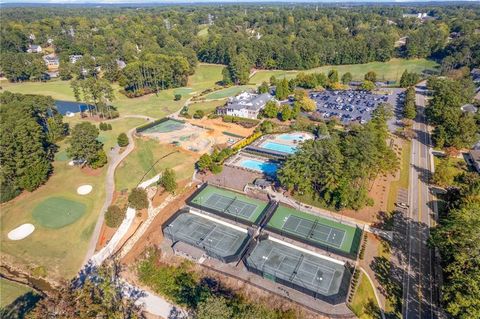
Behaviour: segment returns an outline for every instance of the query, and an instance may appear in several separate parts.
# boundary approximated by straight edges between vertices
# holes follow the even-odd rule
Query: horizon
[[[480,4],[480,0],[396,0],[352,0],[348,1],[336,0],[264,0],[260,1],[252,0],[243,0],[239,1],[233,0],[169,0],[165,1],[153,0],[143,0],[142,3],[137,3],[132,0],[52,0],[38,0],[34,1],[30,0],[9,0],[5,1],[0,1],[0,4],[18,4],[23,5],[34,4],[57,5],[55,4],[70,5],[80,5],[84,4],[95,5],[110,5],[127,4],[140,6],[145,5],[158,5],[181,4],[190,5],[211,3],[216,4],[226,3],[230,4],[235,3],[239,4],[246,3],[298,3],[313,4],[311,3],[332,4],[367,4],[371,3],[390,4],[426,4],[430,3],[438,5],[444,3],[474,3],[476,2]]]

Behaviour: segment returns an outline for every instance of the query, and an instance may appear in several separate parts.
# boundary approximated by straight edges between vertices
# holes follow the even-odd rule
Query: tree
[[[201,119],[202,118],[206,115],[205,114],[203,110],[196,110],[194,114],[193,113],[193,118],[197,119]]]
[[[343,84],[349,84],[352,80],[352,76],[350,72],[347,72],[343,74],[341,80]]]
[[[366,73],[364,77],[364,80],[369,81],[375,83],[377,80],[377,75],[374,71],[370,71]]]
[[[230,72],[228,67],[224,67],[222,70],[222,83],[224,86],[228,86],[234,83],[233,82],[232,76]]]
[[[203,154],[199,159],[196,165],[199,171],[204,172],[207,170],[209,170],[213,162],[211,156],[208,154]]]
[[[159,179],[159,184],[163,186],[166,191],[174,194],[177,187],[175,172],[171,169],[166,168],[168,169],[165,169],[160,180]]]
[[[446,187],[452,185],[455,177],[454,172],[451,167],[451,162],[448,158],[446,159],[441,161],[440,164],[435,167],[435,171],[432,179],[433,183],[437,185],[442,187]]]
[[[133,188],[128,198],[128,200],[129,206],[137,210],[148,208],[149,204],[146,190],[142,188]]]
[[[269,91],[269,87],[268,83],[264,81],[258,88],[258,92],[259,94],[268,93]]]
[[[413,87],[409,87],[406,91],[405,97],[404,112],[404,117],[407,119],[411,120],[415,119],[417,113],[416,110],[416,105],[415,101],[416,95],[415,90]]]
[[[229,63],[228,67],[228,71],[233,82],[238,85],[243,85],[248,83],[250,72],[250,67],[251,65],[246,55],[242,53],[232,56],[230,63]]]
[[[117,144],[121,147],[125,147],[129,145],[129,140],[126,134],[124,133],[120,133],[117,138]]]
[[[279,81],[277,81],[277,83],[275,91],[275,95],[277,99],[277,100],[281,101],[286,99],[289,96],[290,92],[289,83],[287,79],[285,77],[283,80]]]
[[[282,107],[281,111],[281,115],[280,116],[282,121],[286,121],[290,119],[292,114],[291,108],[288,104],[284,104]]]
[[[205,301],[198,303],[196,318],[199,319],[223,319],[232,318],[234,314],[233,309],[228,303],[227,300],[223,297],[210,296]]]
[[[267,102],[262,112],[263,116],[269,118],[276,118],[278,114],[278,109],[277,102],[273,100],[271,100]]]
[[[125,217],[125,210],[124,210],[119,207],[115,205],[110,205],[105,213],[105,222],[108,227],[115,228],[119,227]]]
[[[335,69],[333,69],[329,71],[328,75],[328,79],[330,83],[335,83],[339,82],[339,80],[338,71]]]
[[[103,150],[103,144],[97,140],[100,131],[92,124],[88,122],[83,122],[75,125],[71,133],[71,137],[69,141],[70,146],[67,149],[68,155],[74,159],[79,160],[83,160],[88,165],[92,167],[94,166],[99,167],[103,166],[106,162],[106,156]]]
[[[180,101],[182,97],[182,95],[180,94],[175,94],[174,97],[174,101]]]
[[[135,304],[137,297],[124,294],[125,285],[120,278],[118,265],[115,264],[92,269],[92,273],[84,278],[75,280],[71,282],[63,283],[57,288],[38,302],[29,317],[34,319],[47,318],[61,318],[65,319],[84,318],[121,318],[140,319],[145,318],[140,307]]]
[[[416,73],[409,73],[406,69],[402,74],[400,81],[400,87],[404,88],[407,87],[412,86],[419,82],[420,78],[418,74]]]
[[[373,82],[366,80],[365,79],[360,87],[362,90],[371,91],[375,89],[375,84]]]

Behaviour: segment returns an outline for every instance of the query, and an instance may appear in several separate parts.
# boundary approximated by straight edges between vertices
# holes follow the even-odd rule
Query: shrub
[[[177,187],[175,172],[171,169],[166,168],[163,173],[161,179],[159,180],[159,184],[163,186],[165,190],[171,193],[174,193]]]
[[[180,94],[175,94],[174,96],[174,100],[177,101],[181,100],[182,95]]]
[[[199,119],[203,118],[205,114],[203,110],[198,110],[194,113],[193,118],[198,119]]]
[[[118,137],[117,138],[117,142],[120,147],[125,147],[129,145],[129,141],[127,135],[124,133],[120,133]]]
[[[105,213],[105,222],[108,227],[115,228],[119,227],[125,217],[125,210],[122,209],[116,205],[110,205]]]
[[[131,192],[128,198],[128,200],[129,206],[138,210],[147,208],[149,204],[148,201],[147,194],[146,190],[145,190],[141,188],[136,188],[131,191]]]

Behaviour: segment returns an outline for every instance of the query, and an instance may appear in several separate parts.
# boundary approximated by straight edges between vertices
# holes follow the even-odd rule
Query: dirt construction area
[[[152,138],[164,144],[173,144],[181,147],[184,149],[201,154],[210,152],[215,145],[230,146],[236,143],[243,137],[251,135],[254,131],[253,127],[248,129],[233,123],[224,123],[221,118],[213,119],[186,119],[184,123],[168,130],[156,130],[154,127],[139,134],[148,138]]]

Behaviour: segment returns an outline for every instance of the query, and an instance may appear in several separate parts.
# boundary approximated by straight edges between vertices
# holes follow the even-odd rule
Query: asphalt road
[[[409,188],[409,208],[406,213],[407,227],[407,237],[408,243],[406,259],[407,263],[403,280],[403,317],[410,319],[422,318],[429,319],[438,318],[435,305],[437,287],[435,280],[433,264],[434,252],[428,248],[427,243],[430,229],[434,224],[434,214],[432,202],[433,198],[429,191],[428,183],[431,173],[431,157],[430,148],[431,142],[424,114],[425,98],[423,86],[419,85],[415,88],[417,92],[416,99],[418,115],[413,127],[417,137],[412,140],[412,146]]]

